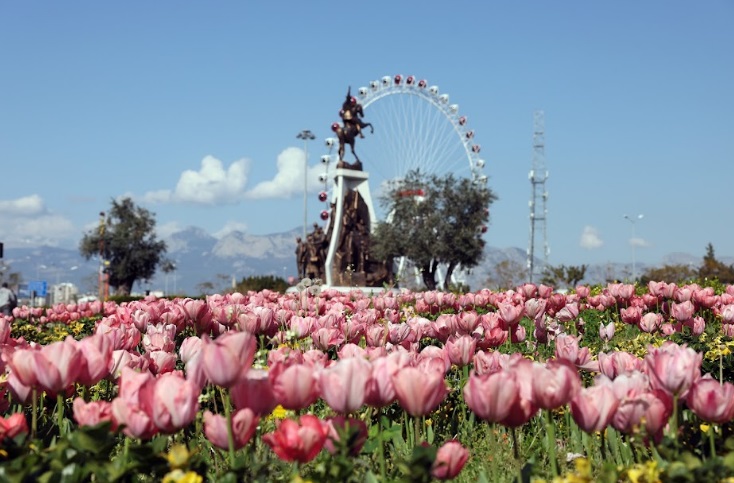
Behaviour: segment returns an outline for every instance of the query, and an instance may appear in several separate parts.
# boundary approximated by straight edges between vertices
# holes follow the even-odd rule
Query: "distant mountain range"
[[[285,278],[297,275],[295,260],[296,239],[303,232],[300,227],[287,232],[267,235],[255,235],[234,231],[219,239],[196,227],[189,227],[165,239],[168,249],[167,256],[175,262],[176,270],[167,275],[159,272],[152,281],[135,283],[134,291],[154,290],[169,293],[196,295],[202,293],[203,283],[219,292],[231,287],[233,281],[254,275],[272,275]],[[52,247],[5,248],[5,261],[12,271],[21,273],[22,281],[45,280],[50,285],[61,282],[71,282],[78,286],[81,293],[96,293],[99,260],[84,260],[77,250]],[[488,286],[487,281],[501,279],[496,268],[502,264],[511,273],[522,273],[526,265],[526,250],[518,247],[505,248],[486,247],[483,262],[469,273],[461,275],[462,279],[473,291]],[[631,275],[631,263],[608,263],[588,266],[583,283],[604,283],[610,279],[628,280]],[[662,264],[683,264],[698,267],[702,257],[683,253],[674,253],[665,257]],[[648,265],[637,263],[636,268],[638,274],[644,272]],[[722,261],[729,264],[734,262],[730,257],[722,257]]]

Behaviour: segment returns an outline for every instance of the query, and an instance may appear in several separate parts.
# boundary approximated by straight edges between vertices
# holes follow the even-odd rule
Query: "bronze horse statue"
[[[344,161],[345,145],[349,144],[351,151],[355,158],[354,169],[361,169],[361,162],[356,153],[354,145],[356,137],[359,133],[356,124],[346,123],[343,126],[338,123],[332,123],[332,129],[335,133],[339,141],[338,156],[339,154],[339,163],[344,164],[348,164]],[[362,126],[370,126],[372,134],[374,130],[371,123],[361,123]]]

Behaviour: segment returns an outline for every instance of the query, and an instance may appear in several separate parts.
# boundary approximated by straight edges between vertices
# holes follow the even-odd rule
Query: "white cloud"
[[[164,224],[156,225],[156,234],[159,239],[165,239],[178,232],[182,231],[185,228],[179,222],[173,221]]]
[[[42,198],[38,195],[34,194],[29,196],[24,197],[13,200],[0,200],[0,214],[14,216],[37,216],[47,211]]]
[[[247,231],[247,225],[244,223],[236,221],[228,221],[222,229],[212,234],[216,238],[220,239],[224,237],[230,233],[234,231],[245,232]]]
[[[42,244],[57,245],[61,239],[68,239],[79,235],[71,221],[64,217],[50,212],[46,209],[45,203],[41,197],[36,194],[12,200],[0,200],[0,239],[9,246],[24,246]]]
[[[600,248],[604,243],[599,234],[598,230],[595,228],[589,225],[585,226],[581,235],[580,244],[581,247],[587,249],[593,249]]]
[[[288,198],[295,195],[303,194],[304,186],[304,165],[305,151],[299,148],[291,147],[281,152],[276,161],[277,171],[273,179],[259,183],[252,189],[247,192],[247,197],[254,199],[281,198]],[[319,163],[308,167],[308,192],[315,192],[323,187],[323,182],[319,180],[319,176],[325,172],[323,164]]]
[[[645,248],[650,246],[650,243],[644,239],[640,238],[630,238],[629,241],[630,246],[639,247]]]
[[[208,154],[201,162],[201,166],[198,171],[190,170],[185,170],[180,176],[174,191],[164,190],[151,191],[143,195],[142,201],[154,203],[181,202],[209,205],[232,204],[236,203],[244,198],[244,193],[250,162],[244,158],[235,161],[225,169],[222,161]]]

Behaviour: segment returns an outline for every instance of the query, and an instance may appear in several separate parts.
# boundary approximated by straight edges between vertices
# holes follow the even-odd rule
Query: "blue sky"
[[[547,228],[551,265],[630,261],[633,243],[638,262],[657,264],[672,251],[701,255],[710,241],[720,256],[734,256],[731,190],[734,168],[734,1],[657,1],[384,2],[51,2],[3,2],[0,6],[0,154],[3,172],[0,193],[0,238],[8,248],[45,243],[74,247],[114,197],[128,195],[156,214],[161,236],[193,224],[219,236],[234,228],[261,235],[289,230],[303,225],[303,144],[295,134],[309,128],[318,138],[309,144],[309,223],[318,221],[319,160],[346,90],[395,74],[427,79],[458,103],[481,144],[490,184],[500,199],[492,205],[487,242],[494,247],[528,247],[533,112],[544,110],[548,201]],[[645,214],[634,226],[625,219],[624,215]],[[377,161],[364,159],[366,171],[378,170]]]

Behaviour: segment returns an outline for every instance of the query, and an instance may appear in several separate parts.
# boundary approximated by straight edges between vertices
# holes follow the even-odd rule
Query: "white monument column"
[[[374,209],[368,182],[369,175],[367,172],[348,169],[336,169],[335,174],[335,184],[334,191],[336,199],[336,205],[332,220],[333,228],[329,242],[329,246],[325,264],[326,284],[329,286],[334,286],[333,274],[334,260],[338,249],[338,245],[341,235],[343,215],[345,210],[344,203],[345,196],[351,191],[357,191],[367,207],[369,214],[370,232],[373,231],[377,220]]]

